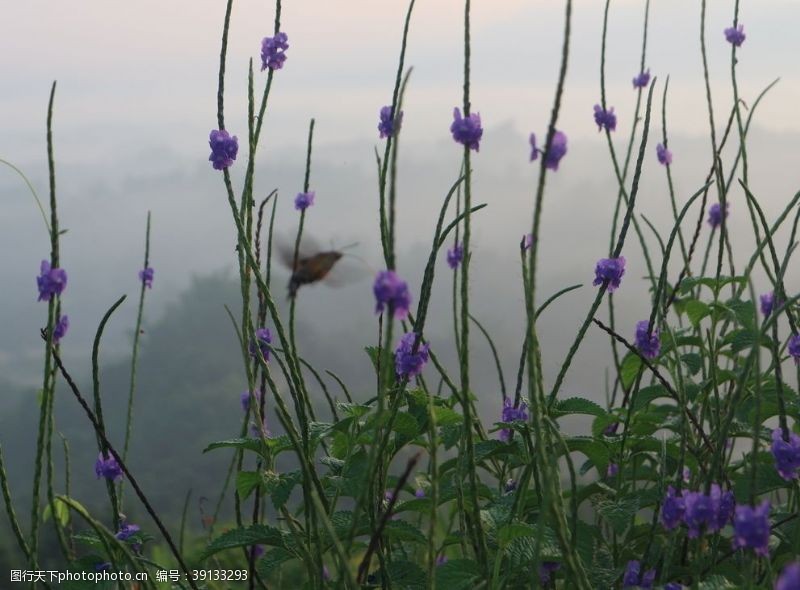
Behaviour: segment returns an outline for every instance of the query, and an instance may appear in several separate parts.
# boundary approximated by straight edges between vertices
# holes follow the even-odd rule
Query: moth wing
[[[294,270],[294,255],[296,238],[283,234],[275,234],[273,244],[276,249],[281,264],[290,270]],[[307,235],[303,235],[298,250],[298,259],[303,259],[311,257],[318,253],[321,249],[317,241]]]

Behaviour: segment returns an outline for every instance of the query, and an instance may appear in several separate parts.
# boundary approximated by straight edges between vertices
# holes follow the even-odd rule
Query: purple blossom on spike
[[[226,130],[212,130],[210,133],[209,144],[211,148],[211,154],[208,158],[215,170],[222,170],[231,166],[237,157],[238,149],[238,138],[235,136],[230,136]]]
[[[426,496],[425,491],[423,488],[417,488],[415,491],[415,497],[419,499],[423,498]]]
[[[682,584],[675,582],[671,582],[666,584],[665,583],[664,590],[683,590],[684,586]]]
[[[567,135],[560,131],[555,131],[550,147],[550,152],[546,155],[544,163],[546,168],[554,171],[558,171],[560,160],[567,154]]]
[[[595,278],[592,285],[596,286],[606,284],[609,292],[613,293],[620,285],[622,277],[625,271],[625,258],[621,256],[617,258],[602,259],[597,262],[595,270]]]
[[[665,166],[671,165],[673,159],[673,155],[671,151],[664,146],[663,144],[659,143],[656,147],[656,152],[657,158],[659,163]]]
[[[525,251],[529,250],[533,244],[534,238],[532,233],[528,233],[523,236],[520,245],[522,250]]]
[[[609,478],[613,477],[617,475],[619,471],[619,465],[615,463],[609,463],[607,469],[606,476]]]
[[[701,492],[686,492],[684,495],[684,502],[685,508],[684,517],[684,521],[688,528],[688,538],[696,538],[700,536],[702,528],[714,520],[714,513],[712,503],[710,498]]]
[[[406,283],[392,270],[380,271],[377,275],[373,286],[373,290],[376,301],[376,313],[382,313],[386,307],[395,319],[405,319],[408,314],[411,301],[411,296]]]
[[[632,82],[634,88],[641,89],[645,88],[649,83],[651,77],[649,68],[647,70],[640,73],[634,77]]]
[[[769,520],[770,503],[767,499],[755,508],[746,505],[736,506],[733,524],[734,528],[734,535],[732,545],[734,549],[745,548],[752,548],[757,555],[767,556],[769,552],[770,525]]]
[[[446,555],[442,554],[441,554],[437,556],[436,561],[436,567],[441,566],[447,563],[448,559]]]
[[[139,271],[138,275],[140,280],[146,288],[152,288],[153,281],[154,277],[154,268],[148,267],[144,269]]]
[[[561,566],[560,563],[551,561],[543,561],[538,569],[538,573],[540,584],[544,586],[550,583],[553,574],[560,569]]]
[[[115,538],[123,541],[128,539],[136,533],[140,531],[140,526],[133,524],[123,523],[119,531],[116,533]]]
[[[378,129],[380,134],[380,138],[386,138],[394,136],[399,130],[402,124],[403,112],[401,110],[396,118],[392,118],[392,106],[383,106],[380,111]]]
[[[656,569],[650,569],[644,573],[640,582],[640,588],[647,589],[651,589],[655,580],[656,576]]]
[[[680,523],[683,517],[685,509],[684,499],[678,494],[672,486],[668,486],[667,492],[661,506],[660,517],[662,525],[666,530],[671,530],[677,527]]]
[[[783,568],[775,586],[775,590],[796,590],[800,589],[800,562],[795,561],[795,562],[790,563]]]
[[[774,304],[774,292],[771,292],[760,295],[760,309],[765,318],[771,314]]]
[[[594,118],[595,122],[598,126],[598,131],[604,129],[610,132],[616,130],[617,118],[612,106],[608,110],[604,110],[598,103],[594,107]]]
[[[456,243],[452,249],[448,249],[446,257],[448,266],[452,269],[456,269],[463,259],[464,252],[462,243]]]
[[[240,400],[243,412],[247,412],[250,408],[252,397],[249,391],[245,391],[241,393]],[[255,393],[256,402],[260,404],[262,393],[259,389]]]
[[[259,352],[266,362],[269,360],[270,349],[270,345],[272,341],[271,333],[268,328],[258,328],[255,333],[255,342],[251,342],[249,349],[251,356],[258,359]]]
[[[714,532],[718,531],[728,524],[733,517],[736,505],[733,493],[731,491],[723,492],[718,484],[712,484],[709,496],[712,504],[713,516],[707,530],[710,532]]]
[[[743,30],[743,24],[739,24],[738,26],[734,27],[729,27],[724,30],[725,37],[727,41],[736,47],[740,47],[746,39],[746,36]]]
[[[394,498],[394,494],[392,490],[385,490],[384,496],[384,500],[387,502],[391,502]]]
[[[50,301],[53,297],[61,294],[64,290],[67,284],[67,274],[65,270],[60,268],[52,268],[48,261],[42,260],[40,267],[40,274],[37,278],[37,285],[39,293],[38,301]]]
[[[713,203],[709,209],[709,213],[707,221],[712,228],[716,228],[721,225],[722,221],[721,207],[719,203]],[[728,206],[726,202],[725,213],[726,219],[728,215]]]
[[[518,420],[523,421],[527,421],[528,419],[527,406],[525,402],[521,402],[519,406],[513,406],[510,398],[506,398],[503,403],[503,407],[501,417],[501,421],[505,423],[510,423]],[[499,436],[501,440],[508,442],[511,438],[512,431],[509,429],[502,429]]]
[[[413,348],[417,335],[415,332],[408,332],[402,337],[395,351],[395,370],[398,376],[403,377],[412,378],[420,374],[428,361],[430,344],[426,343],[420,342],[416,353],[413,352]]]
[[[788,352],[793,358],[796,364],[800,364],[800,335],[794,335],[789,338],[787,348]]]
[[[529,143],[531,148],[530,161],[532,162],[538,159],[539,154],[539,150],[537,149],[537,145],[535,133],[531,133],[529,137]]]
[[[301,211],[305,211],[309,207],[314,204],[315,194],[314,190],[307,192],[301,192],[296,195],[294,203],[296,210]]]
[[[61,340],[66,334],[68,330],[69,326],[69,320],[67,314],[59,317],[53,331],[53,342],[58,344]]]
[[[282,69],[287,57],[285,53],[289,46],[287,33],[279,32],[273,37],[266,37],[262,40],[261,55],[262,63],[261,72],[268,68],[271,70]]]
[[[658,328],[654,326],[648,335],[649,322],[647,319],[637,322],[635,334],[635,346],[644,357],[652,360],[658,356],[660,351],[660,337]]]
[[[631,560],[627,562],[622,582],[623,588],[634,588],[639,586],[641,565],[638,560]]]
[[[775,460],[775,465],[779,475],[786,481],[791,481],[797,477],[800,466],[800,436],[790,431],[788,442],[783,439],[781,427],[772,431],[772,439],[771,452]]]
[[[691,470],[688,466],[684,466],[682,473],[682,478],[684,483],[689,483],[691,478]]]
[[[509,478],[504,485],[504,492],[507,494],[512,492],[516,490],[517,488],[518,482],[512,478]]]
[[[616,436],[619,425],[619,422],[613,422],[605,427],[602,433],[606,436]]]
[[[122,470],[115,458],[109,453],[104,456],[104,454],[100,453],[95,464],[95,471],[97,478],[104,477],[109,480],[114,481],[122,478],[123,474]]]
[[[253,545],[250,549],[250,555],[253,560],[257,559],[264,554],[265,551],[262,545]]]
[[[322,570],[322,577],[324,581],[330,581],[331,577],[330,572],[326,565],[323,565]]]
[[[482,137],[483,131],[479,113],[471,113],[467,117],[463,117],[459,108],[455,107],[453,113],[453,122],[451,125],[450,130],[454,140],[459,143],[472,150],[479,151],[479,143]]]

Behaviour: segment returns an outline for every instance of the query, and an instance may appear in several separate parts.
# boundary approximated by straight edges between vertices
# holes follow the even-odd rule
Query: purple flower
[[[668,486],[667,492],[661,506],[661,512],[660,516],[662,525],[666,530],[671,530],[677,527],[680,523],[684,515],[685,507],[685,503],[683,498],[677,494],[673,486]]]
[[[524,401],[518,406],[513,406],[510,398],[506,398],[503,403],[503,407],[501,417],[501,421],[505,423],[510,423],[518,420],[523,421],[528,421],[527,405]],[[501,440],[508,442],[510,440],[512,432],[510,429],[502,429],[499,436]]]
[[[709,213],[707,221],[712,228],[716,228],[721,225],[722,221],[721,207],[719,203],[713,203],[709,209]],[[725,213],[726,219],[728,215],[728,206],[726,202]]]
[[[460,109],[455,107],[453,113],[454,120],[450,128],[454,140],[468,148],[479,152],[479,145],[483,132],[479,113],[471,113],[466,117],[462,117]]]
[[[651,589],[655,580],[656,576],[656,569],[650,569],[644,573],[640,582],[640,587],[644,589]]]
[[[537,145],[535,133],[531,133],[529,137],[529,142],[531,149],[530,162],[534,161],[538,159],[539,151],[537,148]]]
[[[504,492],[508,494],[516,490],[518,485],[518,482],[512,478],[509,478],[504,485]]]
[[[437,556],[436,561],[436,566],[441,566],[447,563],[448,559],[446,555],[442,554],[441,554]]]
[[[769,520],[770,502],[766,500],[756,508],[744,505],[736,507],[733,524],[734,528],[734,536],[732,545],[734,549],[745,548],[752,548],[757,555],[768,556],[768,547],[770,535],[770,525]]]
[[[416,353],[413,352],[413,347],[418,334],[410,332],[403,335],[395,351],[395,369],[398,376],[403,377],[412,378],[420,374],[428,360],[429,356],[429,344],[420,342]]]
[[[604,128],[610,132],[616,129],[617,120],[613,106],[607,110],[605,110],[597,103],[594,107],[594,118],[595,122],[598,126],[598,132]]]
[[[114,456],[109,453],[106,454],[100,453],[95,464],[95,470],[97,478],[104,477],[112,481],[122,478],[123,474],[122,470]]]
[[[262,545],[253,545],[250,549],[250,555],[253,560],[258,558],[263,555],[265,551]]]
[[[243,412],[247,412],[250,408],[252,397],[249,391],[245,391],[241,393],[240,400]],[[262,392],[260,390],[254,391],[256,400],[259,404],[262,396]]]
[[[654,326],[650,332],[649,327],[650,325],[648,319],[637,322],[635,334],[635,346],[644,357],[652,360],[658,356],[660,351],[660,341],[659,330]]]
[[[230,136],[226,130],[211,130],[210,135],[209,144],[211,148],[211,154],[208,158],[215,170],[222,170],[227,168],[232,165],[236,158],[238,151],[238,140],[236,136]]]
[[[632,83],[634,88],[641,89],[645,88],[649,83],[651,77],[649,68],[647,70],[640,73],[632,79]]]
[[[267,427],[267,419],[265,414],[262,418],[262,422],[260,428],[256,421],[252,421],[250,424],[250,433],[252,437],[257,438],[270,438],[271,434]]]
[[[784,567],[775,585],[775,590],[796,590],[800,589],[800,562],[792,562]]]
[[[664,590],[683,590],[684,586],[682,584],[675,582],[671,582],[666,584],[665,583]]]
[[[701,533],[701,528],[715,521],[712,503],[710,498],[701,492],[690,492],[684,493],[684,504],[685,508],[684,517],[684,521],[688,528],[688,538],[698,538]]]
[[[154,277],[154,268],[148,267],[139,271],[138,275],[140,280],[146,288],[152,288],[152,285]]]
[[[262,63],[261,72],[268,68],[271,70],[282,69],[286,58],[285,52],[289,46],[287,33],[279,32],[273,37],[265,37],[262,41],[261,55]]]
[[[452,249],[448,249],[446,259],[447,257],[447,263],[451,269],[455,269],[460,264],[463,259],[464,252],[462,244],[456,243]]]
[[[423,488],[417,488],[415,491],[415,497],[419,499],[423,498],[426,496],[425,491]]]
[[[617,258],[602,259],[597,262],[595,270],[595,278],[592,285],[596,286],[606,284],[609,292],[613,293],[620,285],[622,277],[625,271],[625,258],[621,256]]]
[[[682,473],[682,478],[684,482],[685,483],[689,484],[691,477],[691,470],[688,466],[684,466]]]
[[[663,145],[664,144],[659,143],[656,147],[656,152],[657,158],[660,164],[667,166],[671,165],[673,158],[672,152]]]
[[[394,136],[399,130],[402,123],[403,113],[401,110],[397,116],[398,117],[392,118],[392,106],[385,106],[381,108],[378,129],[380,134],[380,138],[386,138]]]
[[[269,361],[270,345],[272,341],[271,333],[268,328],[258,328],[255,333],[256,340],[250,344],[249,350],[252,357],[258,358],[258,352],[263,357],[265,361]]]
[[[62,338],[66,335],[69,327],[69,320],[67,315],[62,315],[64,316],[59,316],[58,320],[54,328],[53,335],[53,342],[58,344]]]
[[[523,236],[520,245],[522,250],[525,251],[529,250],[532,246],[534,241],[533,233],[528,233]]]
[[[627,562],[623,578],[623,588],[639,587],[641,565],[639,561],[635,560],[632,560]]]
[[[399,278],[397,274],[391,270],[381,271],[377,274],[373,287],[373,291],[376,299],[376,313],[382,313],[387,306],[390,313],[396,319],[405,319],[408,314],[411,301],[411,296],[406,282]]]
[[[746,36],[743,30],[743,24],[739,24],[738,26],[726,28],[724,31],[725,37],[727,41],[736,47],[740,47],[745,40]]]
[[[128,539],[136,533],[140,531],[140,526],[133,524],[123,523],[119,531],[116,533],[115,538],[123,541]]]
[[[543,561],[538,569],[538,574],[540,582],[542,586],[549,584],[551,580],[553,574],[560,569],[561,565],[557,562],[547,561]]]
[[[606,436],[615,436],[617,432],[619,426],[619,422],[613,422],[604,428],[603,433]]]
[[[384,500],[387,502],[391,502],[394,498],[394,494],[392,490],[385,490],[384,496]]]
[[[731,491],[723,492],[717,484],[712,484],[710,496],[713,513],[713,518],[707,530],[715,532],[723,528],[732,520],[736,505],[734,496]]]
[[[545,158],[545,167],[556,172],[558,169],[560,160],[567,154],[567,135],[560,131],[555,131],[550,147],[550,149]]]
[[[52,268],[48,261],[42,260],[40,267],[40,274],[37,278],[37,283],[39,294],[38,301],[51,300],[54,296],[59,295],[63,292],[67,284],[67,274],[65,270],[60,268]]]
[[[615,463],[609,463],[607,469],[606,476],[610,478],[611,477],[613,477],[617,475],[619,471],[619,465]]]
[[[800,466],[800,437],[793,432],[789,432],[789,442],[785,441],[783,437],[781,427],[772,431],[772,440],[771,451],[775,461],[776,469],[781,477],[787,481],[791,481],[797,477]]]
[[[774,304],[774,292],[771,292],[763,294],[759,297],[760,301],[760,309],[765,318],[771,314]]]
[[[300,211],[304,211],[310,206],[314,204],[315,193],[314,191],[310,191],[305,193],[301,192],[296,195],[294,203],[296,210]]]
[[[789,338],[787,349],[789,353],[793,358],[796,364],[800,364],[800,335],[795,334]]]

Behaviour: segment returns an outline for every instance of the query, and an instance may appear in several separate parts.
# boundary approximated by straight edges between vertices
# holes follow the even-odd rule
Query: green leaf
[[[295,554],[282,548],[275,548],[265,552],[263,556],[256,562],[256,570],[261,577],[268,579],[274,575],[275,571],[280,565],[297,557]]]
[[[588,437],[571,437],[566,440],[570,452],[579,452],[583,454],[592,462],[599,472],[604,475],[606,472],[610,458],[608,450],[604,443]]]
[[[620,375],[624,390],[630,388],[634,382],[642,365],[640,357],[632,353],[628,353],[624,358],[621,365]]]
[[[55,508],[55,514],[56,520],[61,527],[66,526],[69,522],[70,517],[69,512],[69,507],[63,502],[57,501],[54,502]],[[42,522],[47,522],[52,515],[51,504],[47,504],[42,515]]]
[[[537,533],[537,529],[535,526],[525,523],[515,522],[502,526],[497,532],[498,540],[501,546],[507,545],[515,539],[523,537],[536,537]]]
[[[451,408],[437,406],[433,408],[433,412],[437,425],[441,427],[459,425],[463,423],[463,416]]]
[[[236,488],[239,495],[242,500],[246,499],[259,484],[262,483],[262,476],[260,472],[250,471],[241,471],[237,473],[236,482]]]
[[[302,473],[299,469],[291,472],[280,474],[271,473],[272,477],[265,478],[266,493],[270,494],[273,505],[277,511],[281,509],[286,503],[294,487],[302,481]]]
[[[435,569],[436,587],[445,590],[466,590],[474,586],[480,574],[478,565],[474,560],[462,559],[450,560]]]
[[[415,527],[406,521],[400,520],[388,520],[384,529],[384,536],[391,540],[400,541],[405,541],[419,543],[427,543],[426,537]]]
[[[414,438],[421,432],[417,421],[411,414],[404,412],[398,412],[395,418],[392,430],[410,439]]]
[[[733,283],[742,284],[746,284],[746,278],[739,276],[735,277],[721,276],[718,282],[715,277],[690,277],[684,278],[680,285],[679,292],[685,294],[689,292],[698,286],[704,286],[714,291],[718,291],[727,285]]]
[[[734,590],[738,587],[726,578],[718,575],[713,575],[698,584],[698,590]]]
[[[693,327],[697,328],[704,317],[710,315],[711,311],[709,306],[701,301],[692,299],[685,303],[685,311]]]
[[[408,561],[393,561],[386,564],[385,573],[391,582],[391,587],[406,590],[423,590],[427,587],[426,580],[426,575],[416,563]]]
[[[695,375],[701,371],[703,364],[703,359],[701,355],[697,353],[687,353],[680,356],[681,361],[685,364],[689,371],[691,375]]]
[[[376,371],[380,370],[378,364],[379,347],[369,346],[364,349],[368,355]],[[391,363],[391,355],[389,350],[383,350],[381,361],[383,367],[385,367],[387,363]]]
[[[233,448],[252,451],[262,456],[266,456],[267,450],[260,439],[252,438],[237,438],[210,443],[203,451],[203,453],[222,448]]]
[[[610,524],[617,534],[622,534],[628,527],[631,523],[633,518],[639,509],[639,500],[635,497],[627,497],[616,500],[601,500],[596,502],[595,507],[599,515],[601,516]]]
[[[632,410],[635,412],[644,408],[656,399],[661,398],[667,398],[672,399],[664,385],[658,384],[642,388],[635,394],[632,400]]]
[[[289,533],[268,525],[260,524],[255,524],[250,526],[235,529],[225,532],[211,542],[201,554],[197,561],[203,561],[212,555],[224,550],[241,547],[245,547],[258,544],[282,548],[293,551],[297,544],[293,536]]]
[[[569,399],[560,400],[556,403],[554,408],[551,412],[554,417],[566,415],[577,414],[600,416],[605,415],[606,411],[596,403],[587,399],[578,397],[568,398]]]

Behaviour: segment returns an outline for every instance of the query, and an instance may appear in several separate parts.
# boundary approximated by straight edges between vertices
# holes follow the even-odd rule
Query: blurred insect
[[[334,267],[345,255],[344,251],[357,245],[357,243],[353,243],[338,249],[322,250],[312,239],[304,237],[295,256],[295,250],[294,241],[290,242],[285,239],[278,239],[278,248],[282,262],[292,273],[288,285],[288,298],[294,298],[301,286],[318,282],[329,277]],[[345,279],[339,277],[338,283]]]

